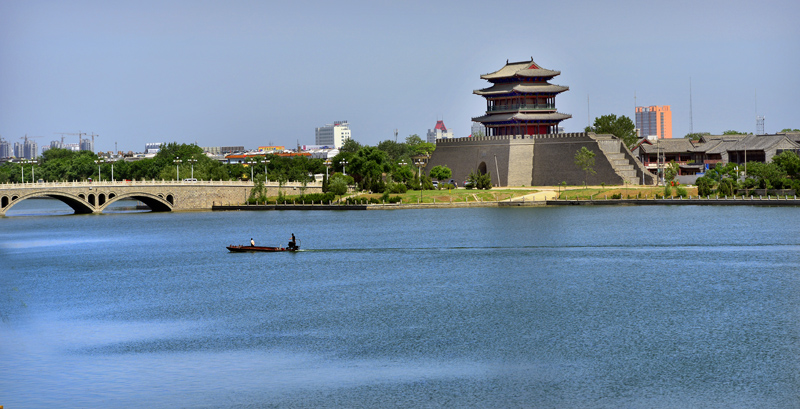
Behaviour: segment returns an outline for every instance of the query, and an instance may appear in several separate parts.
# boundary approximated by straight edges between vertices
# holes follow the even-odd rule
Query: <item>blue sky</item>
[[[756,94],[758,115],[764,115],[767,133],[800,126],[800,23],[800,2],[794,1],[559,1],[336,1],[71,1],[0,0],[0,136],[13,143],[26,134],[35,137],[40,146],[60,138],[57,132],[95,132],[97,150],[143,150],[146,142],[174,141],[205,146],[314,144],[314,128],[338,120],[349,120],[354,139],[369,146],[393,137],[396,128],[401,140],[411,134],[423,135],[440,119],[459,136],[468,136],[472,117],[483,115],[485,101],[471,92],[489,84],[478,76],[500,69],[506,62],[533,59],[541,66],[563,72],[551,82],[571,88],[556,99],[558,110],[574,117],[561,123],[567,132],[581,132],[590,118],[610,113],[633,117],[635,104],[672,106],[674,137],[681,137],[690,131],[689,86],[691,77],[693,130],[720,133],[728,129],[755,132]]]

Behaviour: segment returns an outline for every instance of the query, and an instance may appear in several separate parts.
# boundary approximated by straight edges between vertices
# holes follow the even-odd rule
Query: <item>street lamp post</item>
[[[254,177],[253,169],[254,167],[253,165],[257,163],[256,161],[252,159],[245,163],[248,163],[251,169],[251,182],[253,181]]]
[[[420,203],[422,202],[422,198],[424,187],[421,177],[421,168],[424,163],[422,159],[418,159],[414,162],[418,167],[419,171],[418,180],[419,178],[420,188]]]
[[[178,181],[180,180],[179,171],[179,164],[183,161],[178,157],[177,156],[175,160],[172,161],[176,164],[176,181]]]
[[[341,163],[343,166],[343,174],[346,175],[346,166],[348,163],[348,161],[344,160],[346,161],[342,161]]]
[[[104,161],[100,159],[99,159],[94,162],[98,164],[98,182],[102,181],[101,180],[101,165]]]
[[[324,162],[324,164],[326,167],[326,179],[330,178],[329,177],[329,168],[331,164],[331,161],[328,159],[327,158]]]
[[[264,160],[265,176],[265,183],[268,182],[268,169],[267,164],[270,163],[270,160]]]
[[[403,160],[402,161],[398,163],[399,166],[404,167],[408,164]]]
[[[197,163],[197,160],[193,158],[189,159],[187,159],[187,163],[188,161],[191,165],[191,178],[194,179],[193,174],[193,166],[196,161]]]

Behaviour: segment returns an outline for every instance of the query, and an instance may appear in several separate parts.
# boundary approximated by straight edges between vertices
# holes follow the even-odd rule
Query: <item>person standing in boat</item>
[[[296,246],[296,241],[295,236],[292,232],[291,237],[291,239],[289,243],[289,248],[295,248]]]
[[[254,241],[252,237],[250,240],[251,247],[255,246],[254,245]]]

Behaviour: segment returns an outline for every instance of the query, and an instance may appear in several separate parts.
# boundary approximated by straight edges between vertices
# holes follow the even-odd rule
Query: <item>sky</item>
[[[314,144],[314,128],[347,119],[355,141],[372,146],[384,140],[424,134],[442,119],[458,138],[470,135],[471,119],[485,114],[485,100],[471,92],[491,85],[479,75],[497,71],[508,61],[533,60],[542,67],[562,72],[550,82],[571,88],[556,98],[557,111],[573,115],[561,124],[566,132],[580,132],[598,116],[609,114],[634,118],[634,106],[671,105],[674,138],[691,132],[756,131],[756,115],[764,116],[766,133],[800,127],[800,23],[800,2],[792,1],[536,1],[301,1],[208,1],[196,0],[80,1],[0,0],[0,137],[13,143],[28,134],[41,146],[61,137],[58,133],[95,133],[95,151],[143,151],[146,142],[196,143],[201,146],[257,146]],[[66,143],[77,142],[77,136],[66,135]]]

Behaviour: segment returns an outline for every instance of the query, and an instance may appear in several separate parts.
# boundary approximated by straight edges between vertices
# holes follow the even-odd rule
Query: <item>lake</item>
[[[8,408],[70,407],[233,408],[433,408],[542,408],[800,408],[800,220],[797,208],[701,206],[485,208],[360,211],[265,211],[158,213],[121,211],[102,215],[75,215],[47,200],[28,200],[12,208],[0,222],[0,404]],[[285,245],[293,232],[304,250],[297,253],[228,253],[226,244]]]

